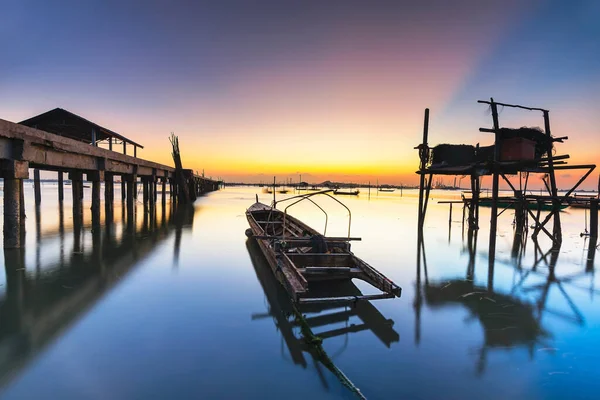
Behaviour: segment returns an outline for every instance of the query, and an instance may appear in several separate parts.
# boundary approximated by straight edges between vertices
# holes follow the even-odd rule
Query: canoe
[[[553,205],[548,203],[542,203],[540,208],[537,202],[529,201],[528,204],[528,208],[531,210],[538,210],[538,207],[542,211],[553,211]],[[497,203],[497,207],[500,209],[506,209],[504,208],[515,209],[515,203],[513,202],[499,200]],[[483,207],[492,207],[492,199],[481,199],[478,204]],[[561,204],[559,207],[560,211],[566,208],[570,205],[566,204]]]
[[[359,193],[359,189],[353,189],[349,190],[341,189],[335,189],[333,193],[337,195],[358,195]]]
[[[276,208],[257,202],[246,209],[246,215],[250,228],[246,232],[247,236],[252,237],[256,240],[274,275],[286,290],[295,304],[335,304],[339,305],[352,304],[358,301],[400,297],[401,288],[350,251],[350,241],[361,239],[346,237],[326,237],[306,224]],[[340,281],[360,278],[382,292],[377,294],[344,296],[326,296],[311,291],[311,283],[327,281]],[[306,197],[313,194],[299,196]]]

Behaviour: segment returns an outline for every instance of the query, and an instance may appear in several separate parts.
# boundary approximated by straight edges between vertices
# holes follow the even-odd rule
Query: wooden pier
[[[134,203],[137,198],[137,185],[142,184],[144,210],[153,211],[158,199],[158,183],[160,183],[161,199],[164,205],[168,194],[172,201],[182,201],[176,195],[181,192],[181,179],[175,179],[175,168],[111,150],[112,144],[109,149],[98,147],[96,140],[101,127],[86,120],[91,126],[93,143],[67,137],[0,119],[0,172],[4,182],[4,248],[20,248],[24,233],[25,203],[23,191],[23,180],[29,178],[29,169],[34,169],[34,186],[36,209],[38,211],[41,200],[40,170],[57,172],[58,186],[58,199],[61,204],[64,198],[64,173],[68,173],[68,178],[71,182],[73,221],[81,221],[83,213],[83,186],[84,180],[91,182],[92,202],[92,220],[99,224],[101,209],[101,184],[104,184],[105,215],[110,216],[114,199],[114,178],[119,175],[121,183],[121,200],[127,203],[127,213],[131,216],[135,211]],[[202,177],[186,169],[181,171],[193,201],[197,195],[220,189],[220,182]],[[167,194],[167,183],[170,189]]]

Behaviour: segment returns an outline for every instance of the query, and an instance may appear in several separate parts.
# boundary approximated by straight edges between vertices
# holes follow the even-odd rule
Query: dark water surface
[[[110,229],[92,230],[87,202],[84,227],[74,229],[68,193],[61,214],[54,185],[43,185],[42,206],[36,218],[31,187],[27,186],[27,234],[25,251],[5,251],[3,274],[0,283],[0,392],[3,399],[130,399],[201,398],[312,399],[355,398],[329,370],[315,360],[301,340],[299,328],[286,316],[290,307],[284,292],[274,279],[257,246],[243,234],[248,226],[244,214],[257,192],[264,203],[271,199],[258,188],[229,188],[200,198],[192,209],[157,208],[155,218],[147,217],[138,203],[135,229],[125,223],[120,202],[115,205],[115,222]],[[352,211],[352,235],[363,239],[352,244],[353,252],[404,288],[401,299],[375,301],[350,308],[319,310],[306,314],[332,360],[368,399],[596,399],[600,390],[600,310],[596,298],[600,293],[587,240],[579,235],[585,228],[585,211],[568,209],[562,213],[564,242],[560,250],[551,253],[548,241],[540,237],[539,252],[529,238],[523,251],[514,237],[510,210],[500,216],[496,260],[490,272],[487,254],[489,210],[481,209],[481,229],[470,245],[461,223],[462,210],[456,207],[449,225],[447,205],[437,205],[437,197],[456,195],[451,192],[432,192],[423,244],[425,259],[417,269],[417,198],[410,191],[368,195],[364,189],[359,197],[343,198]],[[322,203],[330,213],[327,235],[347,234],[347,215],[325,199]],[[305,205],[289,212],[322,231],[324,215]],[[359,281],[346,289],[368,293],[371,289]]]

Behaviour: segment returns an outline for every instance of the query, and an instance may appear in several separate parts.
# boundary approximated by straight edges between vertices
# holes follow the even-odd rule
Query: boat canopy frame
[[[296,199],[297,200],[290,204],[284,209],[283,230],[282,235],[285,239],[286,234],[287,214],[287,210],[293,206],[305,200],[307,200],[320,209],[325,215],[325,225],[323,235],[326,235],[326,233],[328,222],[328,214],[324,209],[310,198],[317,195],[324,195],[332,199],[343,207],[348,211],[348,241],[351,237],[351,224],[352,220],[351,211],[344,203],[329,194],[335,190],[329,189],[317,192],[297,195],[283,199],[278,201],[274,199],[271,205],[272,209],[276,209],[277,204],[280,203]]]

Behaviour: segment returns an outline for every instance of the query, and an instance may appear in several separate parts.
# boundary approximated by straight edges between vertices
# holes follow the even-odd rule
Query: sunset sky
[[[486,107],[475,102],[481,98],[551,109],[552,134],[571,137],[557,152],[571,154],[571,163],[600,162],[600,2],[595,0],[573,1],[480,0],[378,1],[150,1],[54,1],[4,0],[0,28],[0,118],[16,122],[59,106],[144,144],[140,157],[172,165],[168,139],[170,131],[180,136],[184,166],[229,180],[253,181],[294,178],[317,182],[327,179],[360,182],[415,183],[418,162],[415,147],[421,140],[424,107],[431,108],[430,143],[492,143],[491,135],[477,132],[479,127],[489,127],[492,119]],[[501,110],[500,121],[507,126],[544,126],[540,113]],[[576,171],[559,180],[559,185],[575,179]],[[586,184],[595,188],[597,173]]]

